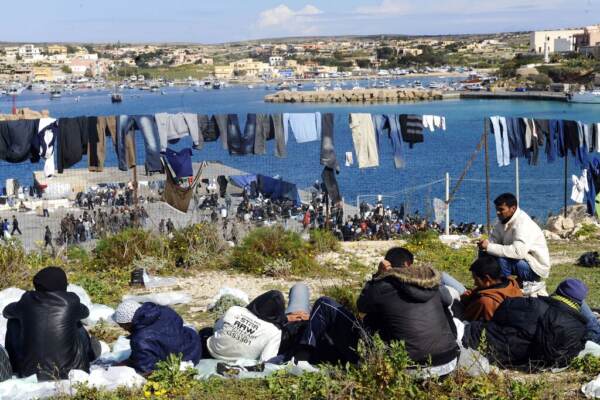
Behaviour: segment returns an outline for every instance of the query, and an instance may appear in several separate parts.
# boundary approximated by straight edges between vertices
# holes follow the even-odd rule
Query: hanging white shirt
[[[572,174],[572,181],[573,185],[572,189],[571,198],[575,203],[582,204],[585,200],[586,192],[589,192],[589,187],[587,179],[587,169],[583,169],[581,177],[578,177]]]

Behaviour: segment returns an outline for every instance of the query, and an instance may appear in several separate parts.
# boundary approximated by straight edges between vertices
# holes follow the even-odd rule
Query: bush
[[[181,355],[170,354],[166,360],[160,361],[156,364],[156,368],[149,377],[143,389],[145,397],[159,397],[178,398],[189,393],[198,383],[194,378],[197,372],[192,368],[181,370],[180,366],[182,359]]]
[[[169,242],[169,257],[173,262],[192,269],[198,268],[217,267],[225,264],[226,249],[228,251],[228,246],[219,233],[219,231],[214,224],[203,223],[188,226],[175,232],[173,237]]]
[[[360,291],[360,288],[352,286],[347,286],[335,285],[323,289],[322,291],[324,296],[330,297],[351,311],[354,315],[358,315],[357,302]]]
[[[304,274],[316,271],[318,266],[314,259],[314,255],[311,246],[302,239],[299,234],[284,230],[281,226],[276,227],[266,227],[258,228],[252,231],[243,239],[242,243],[234,248],[231,255],[230,264],[232,267],[241,271],[261,275],[265,274],[267,266],[276,260],[286,260],[292,264],[290,274]]]
[[[19,241],[13,239],[4,243],[0,243],[0,274],[1,278],[0,290],[7,287],[17,287],[23,289],[32,288],[32,278],[39,270],[49,265],[62,266],[62,261],[53,258],[45,254],[33,252],[27,253]]]
[[[105,271],[108,269],[129,270],[133,261],[139,259],[144,256],[165,257],[166,253],[166,244],[163,238],[151,232],[140,229],[133,228],[124,230],[114,235],[98,240],[96,247],[93,251],[93,258],[91,261],[90,269],[96,271]]]
[[[338,251],[340,248],[340,244],[338,240],[334,234],[330,230],[318,229],[314,229],[310,231],[310,243],[314,250],[317,254]]]

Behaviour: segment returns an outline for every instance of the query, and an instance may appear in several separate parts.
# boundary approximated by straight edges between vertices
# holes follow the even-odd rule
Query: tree
[[[78,50],[78,48],[74,46],[70,45],[65,46],[67,47],[67,53],[69,54],[73,54],[77,52]]]
[[[381,60],[382,59],[389,60],[395,57],[395,49],[394,49],[390,47],[381,47],[376,49],[377,54],[377,58]]]
[[[66,74],[72,74],[72,70],[69,66],[65,65],[64,64],[61,68],[61,71]]]
[[[357,58],[356,63],[358,67],[363,69],[371,67],[370,66],[370,60],[366,59],[358,59]]]

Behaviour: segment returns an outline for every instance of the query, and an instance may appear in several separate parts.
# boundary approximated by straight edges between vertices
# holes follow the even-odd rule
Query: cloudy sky
[[[44,0],[3,1],[0,28],[0,41],[67,42],[184,42],[211,43],[285,36],[363,34],[431,34],[482,33],[582,26],[600,23],[600,0],[332,0],[326,1],[244,0]]]

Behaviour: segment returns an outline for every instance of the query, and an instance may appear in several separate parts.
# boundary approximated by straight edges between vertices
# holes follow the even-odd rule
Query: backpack
[[[587,252],[583,254],[578,258],[577,265],[583,266],[586,267],[600,267],[600,256],[598,252],[594,251],[595,252]]]

